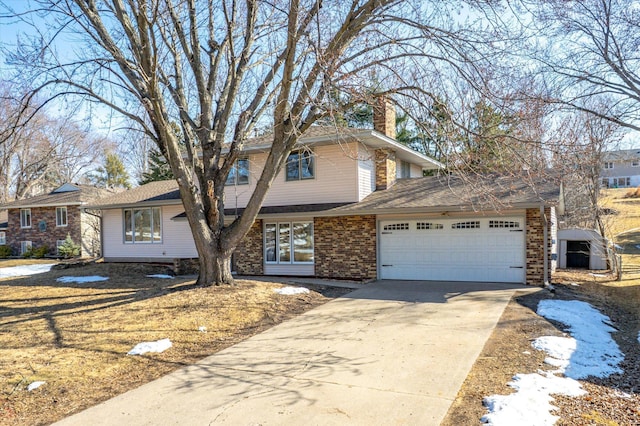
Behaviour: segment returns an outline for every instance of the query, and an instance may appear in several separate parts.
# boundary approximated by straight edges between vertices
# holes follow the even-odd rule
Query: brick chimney
[[[385,96],[381,96],[376,98],[373,108],[373,123],[374,129],[392,139],[395,139],[396,135],[396,113],[394,104]]]
[[[379,96],[373,106],[373,116],[374,130],[390,138],[395,140],[396,134],[396,116],[395,107],[391,101],[385,96]],[[392,186],[396,181],[396,154],[394,150],[386,148],[375,149],[376,190],[384,190]]]

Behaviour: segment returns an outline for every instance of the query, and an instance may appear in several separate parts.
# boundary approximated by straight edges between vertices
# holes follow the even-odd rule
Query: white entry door
[[[525,258],[525,217],[491,217],[483,218],[384,220],[379,223],[379,248],[380,258],[379,271],[381,279],[502,282],[524,283],[526,263]]]

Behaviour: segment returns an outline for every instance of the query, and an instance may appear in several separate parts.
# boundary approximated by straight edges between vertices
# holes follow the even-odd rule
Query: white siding
[[[281,275],[285,276],[289,275],[306,276],[310,276],[314,275],[314,264],[264,264],[264,275]]]
[[[359,196],[358,201],[360,201],[370,194],[375,191],[375,164],[372,158],[368,158],[358,160],[358,190]]]
[[[423,176],[422,167],[416,164],[411,164],[410,169],[410,177],[412,178],[416,178],[421,177]]]
[[[356,143],[344,143],[313,147],[313,151],[315,155],[315,179],[296,181],[286,181],[284,170],[276,177],[265,199],[264,206],[273,206],[344,202],[354,202],[359,201],[358,178],[358,147]],[[249,155],[250,164],[249,168],[250,176],[248,185],[227,186],[225,192],[226,208],[245,207],[254,189],[267,157],[266,153]]]
[[[175,258],[193,258],[198,257],[189,226],[186,220],[172,221],[171,218],[185,211],[181,205],[172,205],[161,207],[162,231],[162,243],[157,244],[131,243],[125,244],[123,240],[123,214],[122,209],[103,210],[103,225],[106,231],[103,236],[104,240],[104,258],[129,258],[152,259],[171,261]]]
[[[100,221],[98,217],[87,213],[80,213],[81,242],[79,242],[81,246],[81,257],[93,257],[99,254],[100,248]]]

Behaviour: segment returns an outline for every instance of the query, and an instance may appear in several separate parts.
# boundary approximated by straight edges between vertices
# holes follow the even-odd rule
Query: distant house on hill
[[[601,172],[602,186],[612,188],[618,188],[635,187],[640,186],[640,148],[633,149],[603,152],[603,162]]]
[[[82,210],[83,206],[102,197],[113,194],[112,191],[91,186],[66,183],[49,193],[0,205],[0,211],[6,211],[6,221],[2,222],[0,214],[0,245],[9,245],[14,255],[20,255],[31,249],[47,246],[50,254],[57,254],[57,249],[69,234],[75,243],[81,245],[81,257],[92,257],[100,254],[100,221],[96,212]],[[4,235],[4,244],[2,240]]]

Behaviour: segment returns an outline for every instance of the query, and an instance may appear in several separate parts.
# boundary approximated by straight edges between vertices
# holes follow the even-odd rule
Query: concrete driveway
[[[380,281],[332,301],[190,366],[61,421],[59,425],[204,425],[219,423],[238,425],[412,425],[436,425],[440,423],[513,293],[526,287],[519,285],[475,283]]]

